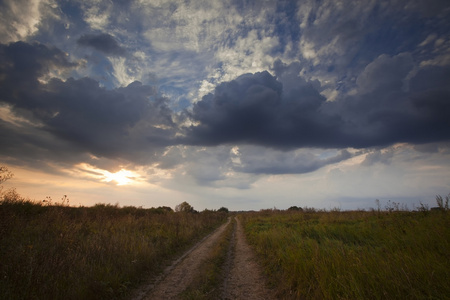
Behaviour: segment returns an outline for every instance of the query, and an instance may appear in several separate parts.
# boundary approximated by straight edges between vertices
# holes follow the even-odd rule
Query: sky
[[[450,194],[450,4],[447,0],[326,0],[280,1],[246,0],[136,1],[68,0],[1,0],[0,8],[0,165],[7,166],[15,176],[4,184],[5,188],[15,187],[21,195],[37,200],[50,198],[57,203],[65,194],[73,206],[106,203],[147,207],[174,206],[185,200],[198,210],[226,207],[232,210],[284,209],[294,206],[330,209],[369,209],[377,206],[376,199],[384,206],[393,201],[411,209],[424,205],[435,206],[435,196]]]

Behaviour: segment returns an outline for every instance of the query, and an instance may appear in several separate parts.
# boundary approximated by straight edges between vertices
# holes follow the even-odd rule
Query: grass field
[[[360,211],[317,211],[313,209],[280,211],[272,210],[240,214],[248,240],[257,253],[269,281],[280,299],[450,299],[450,215],[447,196],[445,204],[442,197],[437,199],[440,210],[401,211],[398,205],[391,205],[384,210]],[[161,272],[164,262],[175,257],[226,220],[228,213],[216,211],[194,212],[190,206],[183,212],[175,212],[165,207],[148,209],[100,204],[90,207],[69,207],[66,198],[55,204],[50,202],[38,203],[23,199],[14,190],[3,194],[0,203],[0,299],[125,299],[138,286],[153,274]],[[194,282],[181,296],[185,299],[209,299],[220,296],[219,288],[223,280],[223,268],[229,246],[232,227],[230,225],[213,249]]]
[[[315,212],[266,211],[241,215],[249,242],[257,252],[272,286],[278,290],[279,297],[285,299],[450,299],[450,213],[446,211],[432,211],[406,212],[389,210],[391,211]]]
[[[226,220],[226,213],[207,211],[199,213],[172,212],[165,208],[147,209],[99,204],[93,207],[70,207],[66,205],[49,205],[21,199],[17,194],[13,193],[4,197],[0,204],[0,299],[120,299],[128,295],[133,288],[150,275],[161,271],[163,261],[175,256]]]

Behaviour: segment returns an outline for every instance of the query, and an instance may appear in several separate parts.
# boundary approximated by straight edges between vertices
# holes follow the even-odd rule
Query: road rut
[[[266,287],[266,282],[261,269],[257,262],[253,252],[246,240],[242,226],[238,218],[236,218],[237,225],[235,235],[235,247],[231,270],[226,281],[226,288],[223,295],[223,299],[239,299],[254,300],[275,299],[271,290]]]
[[[231,243],[228,250],[226,262],[223,271],[222,299],[226,300],[237,299],[255,300],[270,299],[275,299],[271,291],[266,286],[265,279],[262,275],[261,270],[251,249],[246,240],[242,226],[238,218],[236,218],[236,226],[229,217],[227,222],[197,244],[178,259],[169,267],[152,283],[141,289],[134,300],[175,299],[181,299],[180,294],[189,287],[200,271],[202,264],[208,257],[211,250],[225,231],[228,226],[234,226]]]

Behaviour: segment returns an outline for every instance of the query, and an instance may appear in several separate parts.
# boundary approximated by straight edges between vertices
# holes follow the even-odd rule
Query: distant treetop
[[[229,212],[228,208],[224,207],[222,207],[218,209],[218,212],[223,212],[228,213]]]
[[[194,208],[188,203],[185,201],[179,204],[175,207],[175,212],[194,212]]]
[[[287,209],[290,211],[303,211],[303,208],[295,206],[291,206],[291,207]]]

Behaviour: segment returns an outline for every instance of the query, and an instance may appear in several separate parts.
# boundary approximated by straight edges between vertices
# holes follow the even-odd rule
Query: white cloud
[[[200,98],[209,93],[213,92],[214,90],[215,85],[212,83],[206,80],[203,80],[198,91],[198,95]]]
[[[190,51],[201,52],[209,50],[222,40],[229,31],[234,31],[237,25],[241,23],[243,19],[241,15],[226,1],[196,1],[189,3],[176,1],[172,2],[168,2],[158,8],[152,5],[148,5],[136,6],[135,9],[139,9],[142,14],[142,21],[145,28],[144,34],[156,51],[169,51],[186,50]]]
[[[436,40],[437,36],[437,34],[436,33],[433,33],[429,34],[425,40],[419,44],[419,47],[423,47],[430,44],[434,41]]]
[[[278,46],[279,42],[278,37],[262,32],[264,37],[260,38],[261,32],[252,29],[246,36],[241,36],[236,39],[233,47],[223,47],[218,50],[215,55],[216,60],[222,63],[221,70],[222,75],[220,77],[217,82],[229,81],[245,73],[254,73],[266,70],[270,70],[276,58],[271,55],[271,52],[274,47]]]
[[[79,3],[83,6],[84,20],[92,29],[102,31],[106,31],[108,26],[110,22],[110,17],[113,11],[113,3],[111,2],[99,0],[92,0],[88,1],[82,1]]]
[[[338,98],[336,87],[343,78],[350,78],[354,66],[350,67],[355,54],[360,50],[360,45],[364,40],[364,35],[373,30],[374,26],[373,21],[370,20],[371,13],[376,5],[381,5],[376,1],[336,1],[328,0],[326,1],[310,1],[302,2],[298,9],[296,16],[299,23],[300,37],[297,46],[299,50],[297,54],[297,59],[303,62],[305,66],[310,66],[308,72],[303,74],[308,79],[317,79],[328,92],[324,92],[332,99]],[[333,72],[329,72],[328,68],[332,68]]]
[[[327,101],[334,101],[338,97],[339,93],[336,89],[330,88],[329,88],[322,91],[321,94],[322,95],[326,97]]]
[[[373,150],[363,155],[327,168],[326,179],[330,196],[345,195],[350,198],[357,198],[362,199],[366,198],[392,200],[401,199],[406,202],[406,198],[428,201],[433,200],[435,194],[448,194],[448,184],[446,180],[450,174],[448,166],[449,158],[445,163],[445,156],[439,152],[425,154],[415,151],[413,147],[407,144],[398,144],[391,147],[378,150]],[[410,200],[414,203],[406,203],[411,210],[413,205],[419,206],[418,201]],[[374,205],[370,202],[366,204]]]
[[[167,78],[179,75],[173,72],[178,69],[180,76],[196,77],[197,91],[191,89],[186,94],[192,95],[190,101],[195,102],[221,82],[232,80],[237,76],[248,72],[252,73],[270,69],[274,60],[271,53],[275,47],[279,46],[279,39],[274,35],[273,24],[268,20],[273,19],[277,5],[272,2],[245,5],[238,10],[232,1],[194,1],[189,3],[167,2],[161,6],[155,5],[139,5],[133,8],[140,12],[143,29],[142,35],[147,39],[153,50],[154,61],[150,66],[163,70]],[[192,72],[190,65],[194,58],[196,64],[195,69],[201,72]],[[181,53],[192,53],[188,55],[181,55]]]
[[[126,58],[122,57],[111,57],[110,60],[113,67],[113,74],[115,78],[118,82],[118,86],[126,86],[131,83],[138,79],[130,73],[133,72],[133,71],[127,63]]]
[[[420,67],[429,66],[446,66],[450,65],[450,39],[441,37],[438,39],[436,35],[435,39],[431,40],[423,46],[427,46],[432,48],[432,56],[427,58],[420,63]],[[422,45],[429,39],[427,38],[424,42],[419,45]]]
[[[55,3],[51,0],[32,0],[28,1],[24,0],[5,0],[0,6],[0,42],[3,43],[14,42],[20,40],[24,40],[36,33],[38,31],[41,20],[46,17],[51,16],[55,17],[51,10],[54,9]]]

